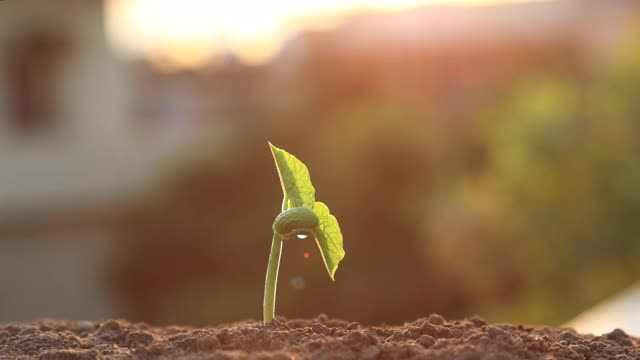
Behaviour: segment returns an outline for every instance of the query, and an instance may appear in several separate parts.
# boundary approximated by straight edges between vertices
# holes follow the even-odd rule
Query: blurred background
[[[311,317],[320,312],[368,324],[399,323],[437,312],[454,319],[476,313],[492,321],[560,325],[640,280],[640,2],[633,0],[485,1],[304,1],[288,2],[177,0],[7,0],[0,2],[0,318],[1,322],[47,317],[81,319],[120,317],[157,324],[208,324],[261,318],[261,302],[273,220],[280,210],[282,195],[267,140],[293,153],[309,166],[319,200],[327,203],[340,221],[347,255],[331,283],[312,241],[286,242],[279,280],[277,313],[289,317]]]

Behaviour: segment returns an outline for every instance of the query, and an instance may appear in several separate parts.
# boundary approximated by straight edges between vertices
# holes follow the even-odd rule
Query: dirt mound
[[[478,317],[457,321],[448,321],[436,314],[397,327],[364,327],[357,323],[328,318],[322,315],[312,320],[300,319],[288,320],[280,319],[266,327],[257,322],[246,322],[218,327],[197,329],[185,327],[152,327],[142,323],[131,323],[121,320],[111,320],[104,322],[42,320],[36,323],[0,325],[0,359],[37,359],[60,360],[109,359],[204,359],[213,360],[236,359],[440,359],[478,360],[501,359],[538,359],[543,360],[562,359],[581,360],[640,359],[640,340],[630,337],[620,330],[601,336],[580,335],[570,330],[509,325],[490,325]]]

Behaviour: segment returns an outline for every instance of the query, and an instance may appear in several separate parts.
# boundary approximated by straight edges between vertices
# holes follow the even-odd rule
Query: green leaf
[[[332,280],[335,280],[334,275],[338,267],[338,263],[344,258],[345,254],[343,247],[343,239],[337,219],[329,213],[329,209],[323,202],[315,202],[312,208],[318,217],[320,222],[315,231],[316,241],[320,250],[326,267]]]
[[[319,225],[314,231],[315,238],[328,272],[332,280],[338,267],[338,263],[344,258],[343,239],[337,220],[330,212],[328,208],[324,203],[315,201],[315,190],[311,182],[308,169],[301,161],[291,154],[269,143],[277,168],[284,194],[283,211],[296,207],[307,207],[312,209],[318,217]]]
[[[283,150],[276,147],[269,142],[270,147],[275,161],[283,191],[285,200],[283,204],[283,211],[295,207],[299,207],[303,206],[311,208],[315,202],[315,190],[311,182],[309,172],[306,166],[301,161],[291,154]]]

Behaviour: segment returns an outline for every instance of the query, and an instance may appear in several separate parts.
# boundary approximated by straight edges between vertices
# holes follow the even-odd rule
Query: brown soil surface
[[[142,323],[131,323],[121,320],[111,320],[104,322],[42,320],[31,324],[24,323],[0,325],[0,359],[56,359],[60,360],[91,359],[278,359],[446,359],[472,360],[507,359],[536,359],[545,360],[560,359],[583,360],[640,359],[640,340],[630,337],[620,330],[601,336],[580,335],[570,330],[562,329],[508,325],[491,325],[476,317],[460,321],[445,321],[440,315],[432,315],[398,327],[364,327],[357,323],[327,318],[322,315],[312,320],[278,320],[266,327],[256,322],[246,322],[217,327],[196,329],[185,327],[152,327]]]

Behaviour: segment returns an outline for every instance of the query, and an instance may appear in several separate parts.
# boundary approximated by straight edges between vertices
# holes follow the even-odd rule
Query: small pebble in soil
[[[442,325],[445,323],[445,319],[441,316],[437,314],[431,314],[428,319],[429,323],[430,323],[434,325]]]

